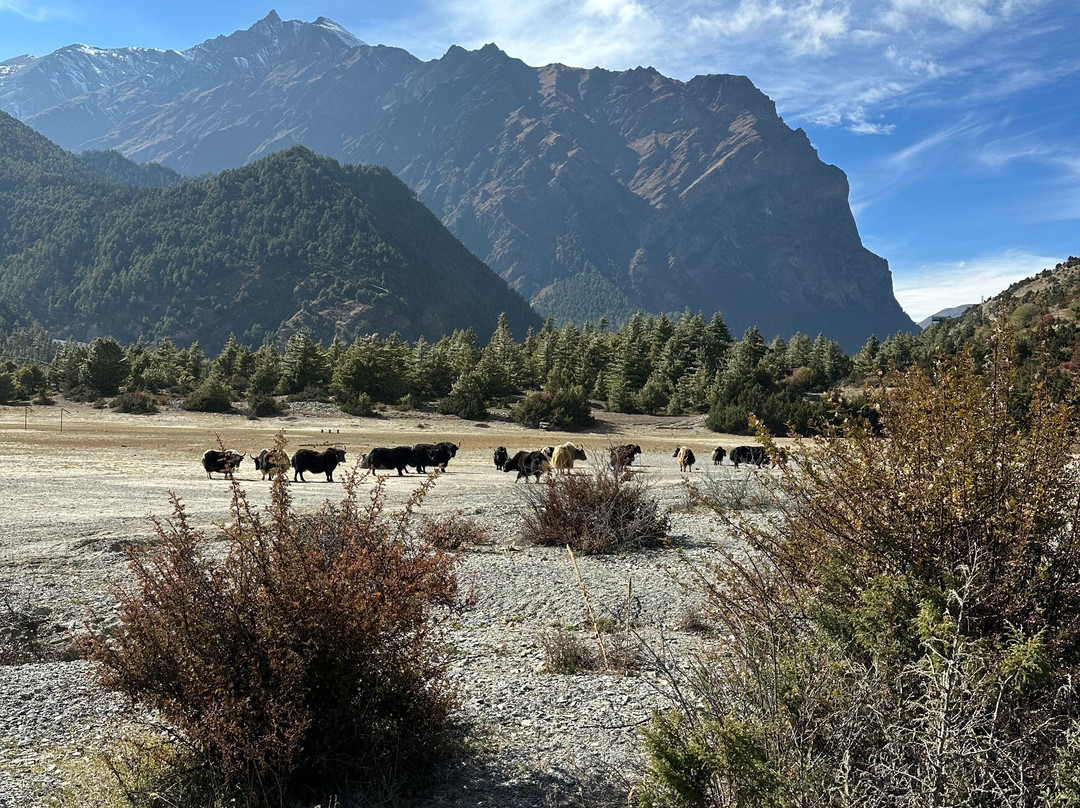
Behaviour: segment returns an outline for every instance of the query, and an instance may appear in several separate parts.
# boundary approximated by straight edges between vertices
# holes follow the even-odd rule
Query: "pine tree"
[[[667,343],[662,347],[655,370],[671,388],[675,387],[684,376],[691,375],[705,362],[703,338],[705,331],[704,319],[701,313],[693,314],[687,308],[673,329]]]
[[[789,375],[792,369],[787,362],[787,342],[778,334],[768,346],[760,365],[761,370],[776,384]]]
[[[339,400],[353,402],[362,394],[374,401],[395,404],[415,389],[416,365],[412,349],[395,332],[382,341],[374,334],[357,339],[343,354],[335,369],[331,386],[332,391]],[[426,341],[422,346],[427,350]]]
[[[482,352],[478,345],[478,339],[472,327],[464,330],[455,330],[448,339],[448,346],[450,353],[452,367],[458,376],[474,369],[479,361]]]
[[[179,352],[169,338],[165,337],[159,343],[154,352],[150,367],[144,375],[145,380],[150,389],[155,391],[168,390],[177,390],[180,371],[178,360]]]
[[[703,358],[705,365],[705,370],[710,376],[715,374],[723,368],[727,353],[734,341],[730,332],[720,313],[715,312],[704,332],[703,345]]]
[[[125,351],[117,341],[110,337],[95,339],[89,346],[81,370],[81,382],[101,396],[115,396],[128,375]]]
[[[607,377],[608,409],[617,412],[633,412],[636,407],[636,397],[652,372],[648,356],[649,348],[646,331],[646,325],[644,315],[639,311],[631,319],[617,334],[611,367]]]
[[[801,332],[796,332],[789,341],[787,347],[786,363],[793,370],[802,367],[809,367],[811,356],[813,346],[809,337]]]
[[[809,365],[812,375],[813,383],[817,389],[826,389],[848,375],[851,369],[851,361],[836,342],[819,334],[813,344]]]
[[[335,335],[330,347],[326,351],[327,370],[332,379],[333,373],[347,348],[339,335]]]
[[[0,404],[7,403],[14,400],[17,392],[18,387],[15,376],[5,368],[0,367]]]
[[[258,397],[266,398],[272,395],[281,383],[280,357],[272,345],[265,345],[255,352],[253,359],[254,365],[249,381],[247,393],[249,398]]]
[[[65,393],[81,384],[81,369],[86,356],[86,348],[73,343],[63,343],[57,350],[49,367],[48,375],[51,386]]]
[[[898,370],[905,370],[915,363],[917,352],[915,337],[911,333],[901,332],[885,340],[882,344],[879,351],[879,358],[883,366],[891,366]]]
[[[549,374],[556,364],[557,332],[553,318],[547,317],[541,329],[536,336],[535,346],[530,357],[530,364],[533,378],[539,380],[546,380]]]
[[[234,334],[230,333],[229,337],[225,345],[214,362],[213,369],[219,372],[228,385],[236,392],[243,390],[246,384],[240,371],[241,358],[243,350]]]
[[[484,392],[484,381],[475,369],[464,373],[458,378],[449,394],[438,403],[438,411],[443,414],[453,414],[467,420],[480,420],[487,416]]]
[[[524,353],[514,340],[505,314],[499,314],[497,327],[488,344],[483,350],[476,369],[483,381],[486,398],[501,399],[520,391],[526,376]]]
[[[424,391],[421,395],[422,399],[441,398],[449,393],[460,373],[455,369],[455,358],[460,348],[447,335],[430,348],[424,357],[417,356],[414,348],[414,364],[416,368],[417,380],[416,384]]]
[[[189,348],[179,353],[178,360],[181,370],[181,376],[187,375],[191,379],[193,384],[198,384],[208,373],[206,356],[200,344],[196,339]]]
[[[852,375],[854,379],[859,380],[876,378],[879,371],[883,369],[880,362],[880,343],[876,335],[872,334],[862,348],[854,358],[853,363]]]
[[[153,354],[141,341],[129,345],[125,350],[126,361],[128,373],[123,386],[130,392],[148,390],[149,386],[144,377],[151,366]]]
[[[286,346],[286,350],[281,362],[281,376],[280,391],[286,394],[298,394],[309,388],[328,385],[330,378],[329,370],[325,353],[312,340],[306,328],[290,336]]]

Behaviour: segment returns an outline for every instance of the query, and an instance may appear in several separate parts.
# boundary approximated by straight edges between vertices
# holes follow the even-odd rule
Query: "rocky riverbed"
[[[148,417],[123,416],[76,405],[66,417],[62,434],[53,410],[0,413],[0,460],[19,472],[0,478],[5,526],[0,543],[0,608],[39,623],[38,641],[47,661],[0,665],[0,808],[88,804],[84,789],[97,755],[114,744],[133,714],[123,703],[96,688],[92,667],[77,657],[74,639],[89,627],[106,631],[116,623],[111,587],[126,576],[123,545],[152,540],[149,514],[169,515],[168,491],[180,496],[193,523],[208,526],[227,517],[231,488],[220,478],[208,480],[199,463],[202,450],[221,442],[245,452],[267,446],[282,427],[291,446],[336,444],[348,447],[350,461],[369,447],[449,439],[463,447],[422,505],[430,513],[463,512],[485,529],[486,542],[464,550],[457,565],[460,584],[473,594],[469,606],[448,627],[452,679],[461,699],[456,719],[470,726],[478,750],[458,767],[439,775],[420,806],[625,804],[640,764],[639,729],[653,711],[669,703],[665,677],[657,670],[689,660],[701,640],[683,629],[680,617],[700,600],[691,583],[690,566],[711,564],[727,537],[712,514],[687,510],[684,483],[671,455],[677,443],[691,445],[703,461],[713,445],[726,442],[686,419],[606,419],[595,432],[570,436],[526,430],[499,419],[479,425],[423,412],[361,420],[314,408],[282,418],[251,423],[237,416],[200,416],[170,412]],[[591,457],[606,452],[613,443],[636,442],[645,450],[634,466],[672,517],[669,549],[577,559],[594,613],[625,634],[643,663],[627,673],[565,675],[544,672],[544,633],[563,631],[589,638],[590,624],[578,577],[564,549],[533,547],[521,539],[525,484],[495,470],[490,460],[493,447],[531,448],[568,439],[584,444]],[[297,510],[311,509],[343,493],[339,482],[291,485]],[[265,503],[270,486],[246,462],[239,479],[253,502]],[[420,478],[387,480],[390,507],[403,502]],[[707,474],[734,475],[748,472],[710,466]]]

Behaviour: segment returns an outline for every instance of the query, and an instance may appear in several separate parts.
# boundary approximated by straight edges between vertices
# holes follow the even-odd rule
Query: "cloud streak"
[[[43,6],[39,4],[20,2],[16,0],[0,0],[0,14],[10,12],[33,22],[48,22],[58,19],[68,19],[71,15],[66,10],[58,7]]]
[[[916,270],[906,273],[897,272],[894,277],[894,293],[904,310],[917,322],[941,310],[959,305],[979,303],[998,294],[1015,282],[1032,276],[1046,268],[1055,266],[1062,258],[1035,255],[1019,251],[1008,251],[998,255],[985,255],[969,261],[923,265]]]

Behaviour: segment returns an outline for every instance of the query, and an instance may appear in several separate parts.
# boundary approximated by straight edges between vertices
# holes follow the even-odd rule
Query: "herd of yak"
[[[419,473],[427,473],[428,467],[443,469],[457,453],[459,446],[445,440],[435,444],[422,443],[411,446],[381,447],[374,448],[361,458],[360,467],[366,469],[365,475],[381,470],[396,470],[401,477],[408,467]],[[249,455],[265,481],[267,475],[285,474],[291,467],[294,481],[305,482],[304,473],[325,474],[327,482],[333,482],[333,472],[337,466],[345,463],[346,448],[329,447],[321,451],[308,448],[298,449],[291,458],[282,449],[265,449]],[[511,456],[505,447],[499,446],[494,453],[495,468],[501,471],[518,473],[515,481],[533,476],[538,483],[542,472],[572,470],[575,461],[587,460],[584,448],[568,441],[564,444],[531,451],[520,450]],[[201,461],[209,479],[214,472],[229,475],[239,469],[249,454],[228,450],[210,450],[205,451]],[[719,465],[727,455],[736,468],[742,463],[762,467],[769,459],[762,446],[737,446],[729,454],[719,445],[710,453],[714,465]],[[611,464],[616,470],[626,469],[642,451],[637,444],[623,444],[610,449]],[[690,472],[697,460],[689,447],[679,446],[673,455],[681,472]]]

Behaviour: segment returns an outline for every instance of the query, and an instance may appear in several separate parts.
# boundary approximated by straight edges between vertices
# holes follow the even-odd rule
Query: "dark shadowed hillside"
[[[0,312],[34,318],[56,335],[84,340],[106,334],[125,340],[165,336],[219,347],[231,332],[257,344],[266,336],[282,338],[304,326],[319,339],[378,332],[436,339],[456,329],[472,328],[483,335],[493,332],[502,311],[519,337],[539,320],[522,298],[456,240],[395,176],[384,168],[343,165],[299,146],[221,174],[157,188],[124,186],[105,176],[161,176],[151,169],[118,166],[114,158],[83,162],[6,115],[0,114],[0,293]]]

